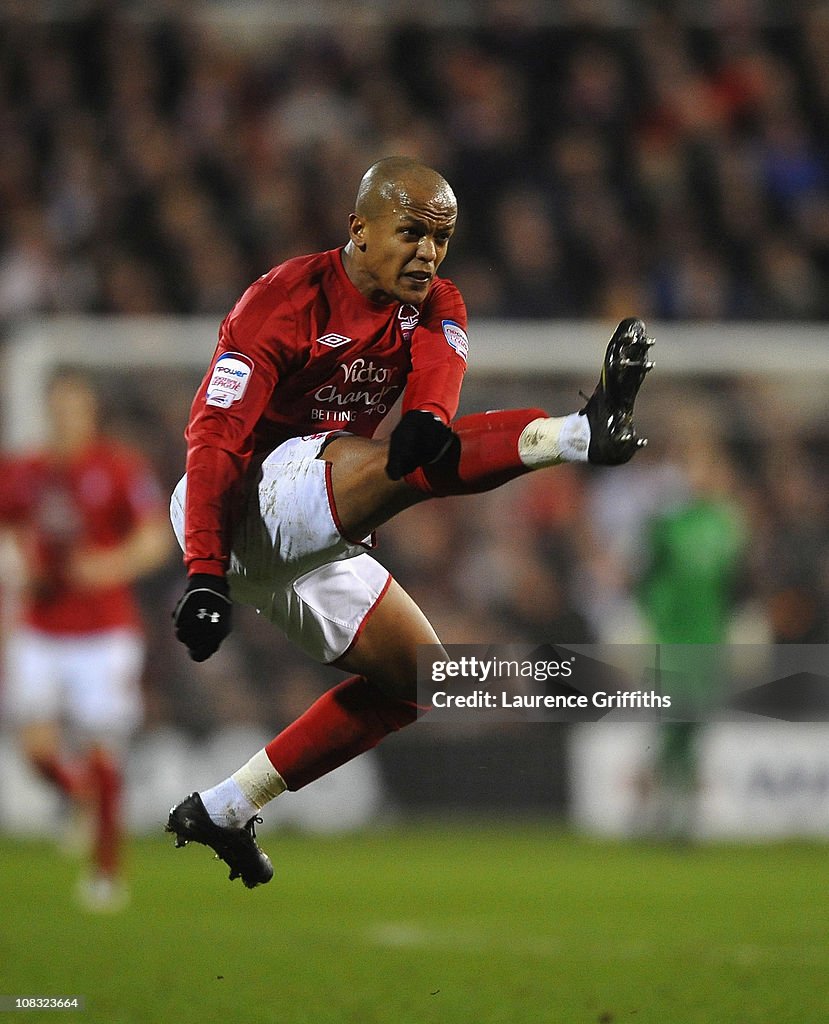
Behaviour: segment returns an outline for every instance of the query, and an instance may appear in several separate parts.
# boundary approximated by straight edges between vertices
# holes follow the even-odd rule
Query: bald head
[[[426,299],[455,227],[457,207],[454,193],[444,178],[434,170],[408,157],[390,157],[373,164],[363,177],[358,190],[354,212],[349,216],[349,241],[342,253],[343,264],[349,278],[363,295],[380,304],[396,302],[418,305]]]
[[[428,197],[437,206],[447,211],[456,211],[457,205],[455,196],[447,181],[435,170],[409,157],[393,156],[379,160],[368,169],[360,182],[355,203],[355,211],[358,216],[370,219],[382,215],[392,206],[408,206],[416,195],[421,201]]]

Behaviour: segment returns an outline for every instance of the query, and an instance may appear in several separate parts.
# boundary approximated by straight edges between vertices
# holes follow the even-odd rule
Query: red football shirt
[[[71,585],[65,576],[68,559],[85,548],[102,548],[118,546],[147,515],[160,513],[164,501],[155,477],[139,454],[115,442],[100,439],[70,460],[58,462],[41,453],[4,462],[0,476],[0,522],[18,527],[24,555],[35,583],[24,592],[23,620],[35,628],[55,635],[87,633],[117,627],[137,627],[140,621],[136,601],[128,584],[94,589]]]
[[[224,573],[229,562],[231,525],[246,473],[254,457],[268,453],[286,439],[339,428],[370,438],[402,393],[404,411],[424,408],[448,422],[456,413],[466,361],[466,310],[458,289],[448,280],[435,278],[423,305],[373,303],[357,290],[344,271],[341,248],[291,260],[271,270],[248,289],[221,325],[218,345],[210,367],[195,398],[186,434],[188,442],[185,561],[190,572]]]

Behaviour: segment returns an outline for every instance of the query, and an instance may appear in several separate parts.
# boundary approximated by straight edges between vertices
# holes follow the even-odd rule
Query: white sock
[[[258,809],[244,794],[235,780],[231,777],[211,788],[200,793],[201,798],[207,812],[213,822],[219,826],[241,828],[252,818],[256,815]]]
[[[287,785],[271,763],[263,748],[234,774],[216,786],[200,794],[204,806],[213,823],[226,827],[243,827],[264,805],[287,789]]]
[[[518,453],[523,464],[531,468],[540,468],[557,465],[563,462],[588,462],[588,448],[590,440],[590,429],[587,417],[574,413],[561,418],[549,417],[534,419],[523,429],[518,441]]]

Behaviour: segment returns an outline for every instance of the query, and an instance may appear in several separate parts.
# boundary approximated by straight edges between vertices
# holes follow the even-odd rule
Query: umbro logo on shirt
[[[330,333],[316,339],[318,343],[332,348],[341,346],[350,342],[354,339],[335,333]]]

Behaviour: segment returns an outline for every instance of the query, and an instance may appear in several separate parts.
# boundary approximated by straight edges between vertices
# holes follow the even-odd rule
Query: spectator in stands
[[[562,24],[527,30],[520,20],[454,34],[450,44],[440,29],[411,30],[393,23],[363,27],[358,54],[349,35],[324,28],[270,36],[248,54],[185,17],[136,21],[114,6],[95,5],[73,21],[49,23],[5,15],[0,42],[0,123],[8,140],[0,179],[0,319],[40,312],[221,312],[235,287],[292,254],[327,248],[336,242],[342,183],[386,151],[404,152],[444,168],[468,199],[469,221],[452,254],[457,267],[472,267],[494,204],[523,224],[535,209],[538,219],[524,248],[511,239],[495,256],[494,279],[525,280],[528,258],[538,287],[523,303],[507,290],[495,297],[480,292],[483,312],[499,315],[599,316],[618,297],[659,278],[652,309],[664,318],[825,317],[826,303],[814,300],[815,282],[826,273],[826,232],[816,238],[810,211],[826,206],[829,178],[823,132],[829,108],[826,17],[796,7],[767,35],[758,14],[718,12],[723,25],[689,25],[676,12],[639,12],[636,34],[621,33],[608,15],[586,31],[575,8],[562,10]],[[108,270],[115,263],[138,274],[140,299],[131,301]],[[605,258],[621,250],[637,260],[633,280]],[[675,230],[678,209],[693,241],[686,256]],[[771,245],[780,227],[785,227],[786,259]],[[807,284],[805,300],[792,302],[792,280]],[[550,248],[546,304],[541,249]],[[127,55],[120,42],[128,29],[131,44]]]

